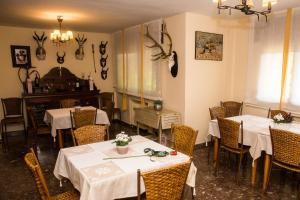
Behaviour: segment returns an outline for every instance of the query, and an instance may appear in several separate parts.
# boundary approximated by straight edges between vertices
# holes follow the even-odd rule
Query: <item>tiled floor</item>
[[[239,185],[236,184],[235,177],[235,161],[234,157],[228,158],[226,154],[222,153],[221,156],[222,159],[218,176],[214,176],[212,165],[207,163],[207,154],[208,148],[204,147],[200,148],[197,147],[194,153],[194,163],[198,169],[196,185],[196,199],[218,199],[223,200],[230,199],[243,199],[247,200],[258,199],[270,199],[274,200],[279,199],[296,199],[300,200],[297,196],[300,192],[300,174],[290,173],[276,168],[272,171],[270,188],[264,194],[261,189],[262,172],[263,164],[259,161],[257,182],[257,186],[253,188],[250,184],[251,170],[251,159],[249,156],[245,166],[242,171]],[[10,145],[10,149],[8,153],[3,153],[0,148],[0,200],[12,199],[29,200],[39,199],[33,178],[30,172],[26,167],[24,162],[23,157],[26,152],[23,136],[17,135],[9,138]],[[72,185],[66,180],[61,189],[59,183],[53,175],[53,170],[58,151],[53,149],[50,136],[44,135],[39,138],[39,157],[51,194],[56,194],[71,189]],[[132,135],[136,134],[136,130],[128,126],[118,123],[114,123],[110,131],[112,132],[111,137],[122,130]],[[186,190],[186,199],[191,199],[190,190]],[[70,142],[70,138],[66,138]]]

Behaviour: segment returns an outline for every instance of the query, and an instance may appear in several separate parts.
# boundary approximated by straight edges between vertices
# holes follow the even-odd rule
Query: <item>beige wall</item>
[[[12,65],[10,49],[10,45],[25,45],[31,47],[31,56],[32,64],[39,72],[41,76],[48,72],[53,66],[59,66],[56,60],[56,55],[57,47],[50,42],[49,37],[51,30],[46,30],[22,28],[0,26],[0,77],[0,98],[18,96],[20,97],[23,90],[19,80],[18,79],[18,68],[13,68]],[[65,62],[62,66],[67,68],[78,77],[81,77],[83,72],[87,78],[90,73],[98,89],[102,91],[113,91],[113,79],[114,69],[112,65],[112,54],[111,35],[102,33],[84,33],[88,39],[84,46],[85,56],[83,60],[75,60],[75,51],[78,45],[75,41],[63,48],[66,53]],[[32,37],[34,31],[38,31],[38,33],[45,31],[48,38],[46,41],[44,46],[47,53],[47,58],[43,61],[38,61],[35,55],[36,44]],[[107,50],[108,56],[107,65],[109,68],[108,77],[105,81],[100,78],[100,68],[99,59],[100,55],[98,46],[101,41],[108,41]],[[95,58],[97,69],[97,73],[94,73],[91,44],[95,44]],[[0,119],[2,116],[2,107],[0,110]],[[74,32],[74,36],[77,36],[78,32]]]
[[[168,31],[172,38],[173,48],[177,53],[178,59],[178,65],[179,67],[177,77],[173,78],[170,72],[166,61],[162,61],[165,63],[161,66],[162,76],[162,96],[164,107],[181,113],[183,122],[184,122],[185,104],[185,77],[186,79],[185,70],[185,59],[186,55],[185,44],[186,34],[185,30],[186,22],[186,15],[184,12],[183,14],[177,15],[166,19],[167,27]]]
[[[214,18],[193,13],[186,13],[174,16],[166,19],[168,30],[172,37],[174,48],[177,51],[179,60],[179,72],[178,77],[172,78],[166,67],[163,70],[163,98],[165,107],[180,111],[183,117],[183,123],[190,126],[199,131],[198,137],[196,143],[204,143],[208,132],[208,123],[210,118],[208,108],[219,105],[221,100],[233,100],[242,101],[244,97],[244,81],[246,65],[248,64],[248,36],[249,30],[248,25],[248,21],[230,20],[222,20],[219,18]],[[199,60],[195,60],[195,31],[200,31],[223,34],[223,61]]]

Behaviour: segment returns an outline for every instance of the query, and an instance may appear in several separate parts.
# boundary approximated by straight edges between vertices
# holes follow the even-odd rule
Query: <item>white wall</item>
[[[185,104],[185,77],[186,79],[185,70],[185,59],[186,55],[185,42],[186,34],[185,30],[186,22],[186,15],[185,13],[178,15],[166,19],[167,29],[172,38],[173,48],[177,53],[178,59],[178,65],[179,67],[177,77],[173,78],[168,68],[166,60],[161,66],[163,68],[161,69],[162,73],[162,96],[164,107],[181,113],[183,122],[184,122]]]
[[[218,18],[214,18],[193,13],[185,13],[179,15],[173,16],[166,19],[168,30],[172,37],[174,48],[177,51],[179,60],[179,76],[175,78],[171,78],[171,74],[164,69],[163,74],[163,98],[165,106],[181,112],[183,116],[183,123],[190,126],[199,131],[196,143],[204,143],[208,132],[208,123],[210,118],[208,108],[219,105],[221,100],[231,100],[242,101],[244,97],[244,86],[245,68],[248,63],[248,21],[229,20],[225,20]],[[223,34],[223,61],[199,60],[195,60],[195,31],[201,31],[213,33]]]
[[[23,28],[0,26],[0,79],[0,98],[19,96],[20,97],[23,90],[17,74],[19,68],[13,68],[12,65],[10,49],[10,45],[23,45],[31,47],[31,56],[32,64],[39,72],[41,76],[48,72],[52,67],[59,66],[56,60],[56,55],[57,47],[52,44],[49,39],[50,32],[54,30],[46,30]],[[79,45],[74,41],[70,44],[64,47],[65,53],[66,51],[65,62],[62,66],[67,68],[79,78],[84,73],[86,77],[91,73],[94,81],[98,89],[102,91],[113,91],[113,87],[114,69],[112,65],[112,54],[111,35],[102,33],[84,33],[88,39],[84,46],[85,55],[84,60],[75,60],[75,51]],[[36,44],[32,37],[34,30],[41,34],[44,30],[48,38],[44,46],[48,55],[44,61],[38,61],[35,55]],[[107,65],[109,68],[108,77],[105,81],[100,78],[100,66],[99,59],[100,61],[99,45],[101,41],[108,41],[107,50],[108,56]],[[94,73],[91,44],[95,44],[95,58],[97,69],[97,73]],[[3,118],[2,107],[0,110],[0,118]],[[77,36],[78,32],[74,32],[74,36]]]

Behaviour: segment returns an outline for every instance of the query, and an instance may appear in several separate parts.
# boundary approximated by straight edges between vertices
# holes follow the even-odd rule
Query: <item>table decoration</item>
[[[126,154],[128,151],[128,145],[130,141],[131,143],[132,139],[132,138],[126,134],[125,133],[123,130],[122,132],[116,135],[116,138],[113,143],[116,143],[116,149],[119,154]]]
[[[291,116],[291,113],[287,114],[288,115],[283,115],[280,113],[279,113],[273,117],[274,124],[275,123],[291,123],[293,120],[293,116]]]

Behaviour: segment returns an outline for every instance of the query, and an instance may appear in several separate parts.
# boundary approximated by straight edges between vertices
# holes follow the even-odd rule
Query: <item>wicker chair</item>
[[[221,118],[225,118],[225,108],[220,106],[216,106],[216,107],[209,108],[209,109],[211,120],[217,119],[217,117]]]
[[[211,120],[217,119],[217,117],[221,118],[225,118],[225,108],[220,106],[216,106],[216,107],[209,108],[209,112],[210,114]],[[207,160],[209,165],[210,157],[210,153],[212,150],[212,145],[210,145],[210,147],[208,151]],[[212,143],[212,142],[211,138],[213,137],[210,137],[210,141],[208,142]]]
[[[225,108],[225,117],[230,117],[237,116],[242,114],[243,102],[239,103],[241,102],[229,101],[221,102],[223,101],[220,102],[221,106]]]
[[[60,107],[63,108],[70,108],[80,105],[80,101],[76,99],[62,99],[64,100],[60,100]]]
[[[27,108],[26,106],[27,113],[27,117],[29,126],[27,127],[27,131],[29,135],[28,140],[29,140],[28,142],[29,146],[33,146],[36,151],[37,143],[37,139],[38,139],[37,135],[40,134],[49,134],[49,136],[51,132],[50,127],[45,124],[39,124],[35,113],[32,107],[28,106]],[[51,140],[52,142],[52,137]]]
[[[101,93],[100,94],[100,109],[105,111],[107,114],[110,121],[111,122],[114,118],[114,116],[116,113],[119,118],[120,121],[121,119],[121,112],[120,108],[114,108],[115,103],[114,100],[114,93],[112,92],[103,92]]]
[[[74,112],[70,111],[71,122],[72,124],[72,128],[76,129],[81,127],[83,126],[90,125],[94,125],[96,123],[97,109],[93,109],[95,110],[84,110],[76,111]]]
[[[140,185],[141,176],[143,178],[145,187],[146,197],[147,200],[181,200],[189,169],[190,169],[191,159],[187,162],[183,163],[152,171],[142,172],[139,169],[137,172],[137,182],[138,182],[137,186],[138,200],[142,199],[141,198]]]
[[[171,129],[171,135],[174,139],[174,146],[176,150],[187,155],[191,157],[193,156],[193,154],[195,143],[197,137],[198,131],[195,130],[190,127],[183,125],[176,125],[172,124]]]
[[[31,148],[29,153],[26,154],[24,158],[25,161],[28,167],[32,172],[34,176],[37,187],[40,194],[41,199],[44,200],[54,199],[59,200],[75,200],[79,199],[79,196],[74,192],[65,192],[61,194],[55,196],[51,196],[41,168],[37,158],[32,148]]]
[[[275,116],[280,113],[281,113],[281,115],[285,117],[286,115],[287,117],[288,113],[282,110],[273,110],[269,108],[268,112],[268,116],[266,117],[273,119],[274,117]]]
[[[3,113],[4,117],[1,121],[2,140],[2,144],[3,150],[5,153],[8,149],[7,126],[12,125],[20,124],[23,125],[25,138],[25,144],[27,141],[27,134],[24,116],[23,113],[23,102],[22,98],[18,98],[14,97],[12,98],[1,98],[2,105],[3,109]]]
[[[273,128],[269,127],[270,131],[272,146],[272,151],[273,153],[272,157],[268,176],[267,181],[267,186],[269,183],[270,175],[272,167],[272,163],[282,168],[284,168],[288,170],[300,173],[300,135],[295,133],[283,130],[275,129],[271,129]]]
[[[107,134],[107,127],[104,125],[88,125],[79,128],[73,131],[72,132],[73,142],[75,146],[78,145],[82,145],[87,144],[104,141]]]
[[[245,147],[243,144],[243,121],[240,123],[227,119],[222,118],[218,118],[217,117],[220,134],[220,148],[221,148],[232,153],[240,155],[239,156],[239,163],[236,178],[237,184],[239,181],[240,170],[241,166],[243,157],[245,153],[249,152],[249,147]],[[218,172],[219,164],[219,157],[217,160],[216,170],[216,174]],[[239,142],[239,133],[241,136],[241,141],[239,145]]]

